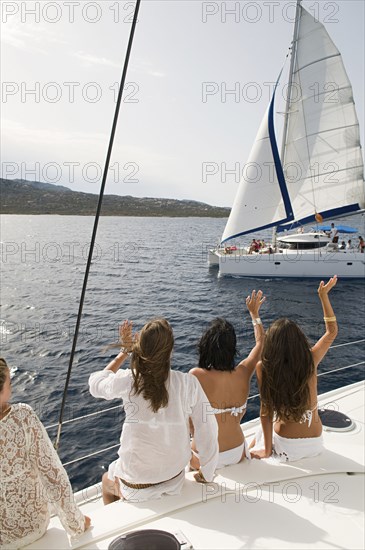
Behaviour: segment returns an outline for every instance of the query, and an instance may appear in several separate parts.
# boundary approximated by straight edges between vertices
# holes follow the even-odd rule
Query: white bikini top
[[[311,425],[313,416],[313,412],[318,408],[318,404],[311,410],[306,410],[303,415],[302,420],[301,418],[300,423],[304,423],[304,422],[308,421],[308,429]]]
[[[231,407],[224,409],[211,408],[211,412],[214,414],[221,414],[231,412],[229,413],[233,416],[237,416],[241,413],[246,410],[247,406],[247,400],[242,406],[236,407]]]

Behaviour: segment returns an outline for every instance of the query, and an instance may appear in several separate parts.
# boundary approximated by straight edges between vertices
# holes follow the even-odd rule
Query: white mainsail
[[[274,96],[262,123],[249,157],[248,166],[256,167],[256,178],[250,180],[245,173],[241,182],[221,242],[269,226],[294,226],[293,222],[312,223],[317,212],[324,218],[332,218],[365,208],[363,165],[358,121],[353,98],[352,88],[344,67],[341,56],[324,27],[299,5],[299,18],[297,30],[297,39],[292,67],[290,100],[287,115],[287,128],[283,150],[284,179],[280,159],[276,155],[277,149],[273,126],[273,114]]]
[[[222,242],[239,235],[250,232],[255,229],[259,229],[284,222],[292,218],[290,203],[287,194],[285,182],[276,142],[273,124],[273,118],[275,94],[264,116],[247,162],[244,168],[244,173],[228,220],[222,238]]]
[[[299,30],[292,84],[293,93],[288,116],[288,129],[283,162],[286,181],[295,219],[301,223],[312,222],[314,213],[319,211],[323,218],[341,215],[364,208],[365,204],[364,195],[363,161],[361,151],[359,125],[354,104],[352,88],[340,54],[323,25],[313,18],[304,8],[300,7]]]

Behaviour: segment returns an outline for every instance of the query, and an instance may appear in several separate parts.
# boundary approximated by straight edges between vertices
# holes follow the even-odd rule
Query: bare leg
[[[249,449],[253,448],[255,446],[256,442],[256,438],[254,437],[249,446]]]
[[[118,500],[120,500],[121,496],[119,484],[117,480],[112,481],[108,478],[108,474],[104,473],[102,477],[102,493],[104,506],[105,505],[112,503]]]
[[[190,469],[193,470],[199,470],[200,466],[200,462],[198,457],[196,457],[193,453],[190,460]]]

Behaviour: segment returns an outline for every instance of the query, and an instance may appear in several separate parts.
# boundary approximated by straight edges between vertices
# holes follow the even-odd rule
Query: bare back
[[[241,364],[232,371],[207,370],[200,368],[194,368],[189,372],[197,377],[213,408],[217,409],[238,408],[245,404],[249,395],[251,374],[248,369],[244,368]],[[217,420],[219,431],[218,436],[219,448],[220,452],[234,448],[242,444],[244,440],[244,437],[240,426],[240,422],[246,411],[244,410],[236,415],[229,411],[215,415]]]

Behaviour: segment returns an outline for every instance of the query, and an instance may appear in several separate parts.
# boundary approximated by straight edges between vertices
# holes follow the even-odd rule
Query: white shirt
[[[212,481],[218,458],[218,427],[215,415],[208,412],[209,401],[195,376],[177,371],[171,371],[166,385],[169,396],[168,405],[154,413],[142,395],[134,395],[132,388],[133,380],[131,369],[124,369],[114,373],[109,370],[98,371],[90,376],[89,381],[90,392],[93,396],[109,400],[117,398],[123,399],[126,416],[120,439],[119,457],[114,471],[115,475],[131,483],[159,483],[170,479],[182,471],[191,459],[189,417],[191,417],[194,427],[194,438],[198,449],[202,473],[207,481]]]
[[[330,237],[332,241],[338,234],[338,231],[336,227],[332,227],[334,228],[331,228],[330,233]]]
[[[50,519],[49,506],[52,503],[64,527],[70,535],[80,534],[84,532],[84,517],[75,502],[68,477],[52,444],[45,429],[33,410],[29,405],[21,403],[10,406],[11,410],[0,422],[0,547],[6,549],[20,548],[37,540],[45,533]]]

